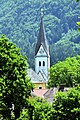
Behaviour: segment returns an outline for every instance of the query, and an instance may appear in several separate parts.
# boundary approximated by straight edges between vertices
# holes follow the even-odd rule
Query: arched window
[[[41,66],[41,61],[39,61],[39,66]]]
[[[45,66],[45,61],[43,61],[43,66]]]

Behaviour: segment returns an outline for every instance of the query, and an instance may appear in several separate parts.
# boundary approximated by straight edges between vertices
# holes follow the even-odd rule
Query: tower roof
[[[35,55],[36,55],[41,45],[45,48],[44,49],[48,56],[49,56],[49,47],[47,41],[44,27],[43,18],[42,16],[41,19],[41,20],[39,34],[38,39],[35,50]]]

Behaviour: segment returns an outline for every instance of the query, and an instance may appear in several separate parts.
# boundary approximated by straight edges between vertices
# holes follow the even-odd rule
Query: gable
[[[36,56],[47,56],[47,54],[43,46],[41,45],[38,51]]]

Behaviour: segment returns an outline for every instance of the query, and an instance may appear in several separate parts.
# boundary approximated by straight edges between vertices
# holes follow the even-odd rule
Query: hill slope
[[[78,3],[76,3],[76,0],[55,0],[31,0],[8,0],[0,0],[0,34],[6,34],[7,37],[15,43],[17,44],[17,46],[22,48],[22,53],[26,55],[28,58],[30,66],[33,67],[34,65],[34,52],[35,46],[37,39],[39,27],[40,19],[40,9],[43,8],[44,10],[44,20],[46,31],[47,38],[50,45],[51,60],[51,64],[55,63],[59,60],[63,60],[68,56],[73,56],[77,54],[80,54],[80,34],[76,31],[77,29],[76,22],[78,21],[78,17],[80,13],[79,9],[80,7]],[[68,52],[67,50],[69,50],[69,54]],[[68,49],[69,47],[70,49],[70,50]],[[64,41],[63,39],[64,37]]]

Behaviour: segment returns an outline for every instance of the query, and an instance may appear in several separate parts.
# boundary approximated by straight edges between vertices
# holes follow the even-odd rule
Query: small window
[[[43,61],[43,66],[45,66],[45,61]]]
[[[42,89],[42,87],[39,87],[39,89]]]
[[[39,66],[41,66],[41,61],[39,61]]]

